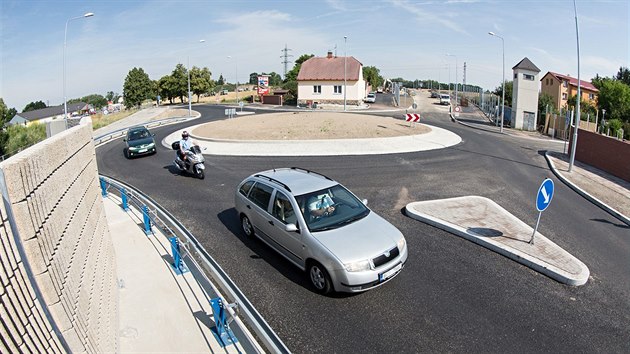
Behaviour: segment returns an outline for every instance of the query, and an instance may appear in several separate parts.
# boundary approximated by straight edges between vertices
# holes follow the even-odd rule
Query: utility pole
[[[463,86],[462,91],[465,96],[466,88],[466,72],[467,66],[466,62],[464,62],[463,67]]]
[[[292,50],[290,49],[288,49],[286,44],[285,43],[285,48],[280,51],[284,53],[283,54],[280,58],[281,58],[284,60],[281,62],[284,66],[284,78],[286,78],[286,75],[288,71],[288,64],[292,62],[287,58],[292,57],[294,56],[287,53]]]

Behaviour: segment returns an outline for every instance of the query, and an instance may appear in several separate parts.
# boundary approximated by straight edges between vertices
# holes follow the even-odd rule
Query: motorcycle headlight
[[[354,272],[365,271],[370,270],[370,262],[367,260],[362,260],[364,261],[359,261],[347,264],[344,264],[345,269],[350,272]]]
[[[404,237],[401,237],[397,242],[397,246],[399,250],[400,251],[402,252],[406,244],[406,241]]]

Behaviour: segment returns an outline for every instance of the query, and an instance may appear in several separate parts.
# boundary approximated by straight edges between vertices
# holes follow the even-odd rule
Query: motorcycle
[[[200,179],[204,179],[205,175],[204,171],[206,166],[204,165],[205,159],[201,152],[201,148],[197,145],[194,145],[185,151],[186,159],[185,161],[182,160],[179,154],[177,154],[174,164],[179,170],[194,175]],[[177,141],[172,144],[172,148],[175,150],[179,150],[179,141]]]

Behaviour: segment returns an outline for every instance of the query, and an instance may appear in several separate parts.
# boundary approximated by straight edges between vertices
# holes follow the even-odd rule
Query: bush
[[[6,154],[14,154],[43,140],[46,139],[46,128],[44,124],[34,123],[28,126],[18,125],[12,125],[7,128],[6,132],[8,137],[3,147]]]

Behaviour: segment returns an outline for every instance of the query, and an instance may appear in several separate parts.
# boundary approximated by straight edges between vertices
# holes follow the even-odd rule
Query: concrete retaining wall
[[[61,352],[88,353],[118,352],[118,292],[114,252],[100,194],[91,125],[80,125],[56,135],[0,163],[0,185],[3,201],[0,205],[0,280],[3,286],[0,295],[0,352]]]

